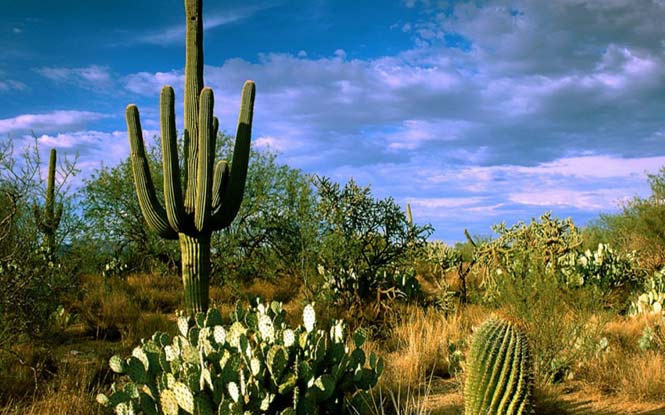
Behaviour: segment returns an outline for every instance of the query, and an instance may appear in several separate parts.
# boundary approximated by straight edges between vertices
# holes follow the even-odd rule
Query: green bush
[[[419,226],[410,224],[405,214],[392,198],[377,200],[373,198],[369,187],[360,187],[352,179],[343,187],[325,178],[318,178],[317,185],[319,199],[318,208],[321,220],[322,236],[322,245],[319,256],[320,264],[319,270],[324,282],[323,287],[337,304],[344,306],[355,304],[366,304],[375,300],[381,291],[394,290],[406,296],[414,296],[420,294],[413,270],[412,252],[423,247],[432,231],[431,226]]]
[[[635,251],[641,267],[650,273],[662,269],[665,265],[665,167],[662,167],[657,174],[647,174],[647,180],[652,194],[646,197],[635,197],[622,205],[622,211],[617,214],[604,214],[591,226],[587,233],[590,239],[596,242],[610,241],[622,252],[630,252]]]
[[[210,309],[207,314],[197,313],[194,326],[182,314],[178,319],[179,334],[171,338],[163,333],[157,333],[135,349],[127,360],[114,355],[109,361],[111,369],[126,376],[113,385],[111,396],[99,395],[98,402],[115,409],[118,414],[134,413],[176,415],[183,412],[193,414],[343,414],[351,406],[362,413],[366,403],[366,391],[376,384],[383,368],[383,361],[372,353],[368,358],[361,348],[365,339],[361,331],[352,334],[353,350],[349,352],[342,321],[333,322],[329,332],[317,329],[314,309],[310,304],[303,310],[303,325],[291,329],[285,322],[285,314],[279,302],[266,305],[258,303],[248,310],[238,309],[232,315],[233,324],[225,326],[217,309]]]
[[[33,338],[37,338],[43,335],[49,324],[49,318],[62,302],[62,298],[76,282],[71,270],[60,264],[44,246],[39,248],[30,255],[20,260],[0,261],[0,284],[3,288],[0,292],[0,331],[2,335],[0,343],[8,342],[22,335],[27,335]]]

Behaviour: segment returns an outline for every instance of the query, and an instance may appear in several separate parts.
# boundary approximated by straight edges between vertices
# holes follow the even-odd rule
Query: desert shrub
[[[27,336],[33,339],[41,338],[47,331],[50,314],[55,311],[65,295],[76,282],[76,263],[61,246],[62,241],[67,238],[75,219],[68,207],[72,201],[67,192],[67,180],[76,172],[75,163],[70,163],[65,159],[56,169],[54,193],[57,201],[63,203],[64,207],[61,223],[65,225],[58,228],[54,238],[56,243],[53,247],[44,245],[38,232],[33,209],[46,192],[44,180],[40,174],[41,163],[37,143],[24,145],[21,153],[16,152],[12,141],[0,141],[0,284],[3,288],[0,292],[0,343],[3,347],[14,343],[17,338]]]
[[[267,149],[251,149],[246,185],[242,203],[236,218],[230,226],[213,235],[211,256],[213,275],[219,275],[222,280],[239,279],[245,281],[258,277],[271,280],[284,275],[294,276],[301,280],[306,280],[316,272],[316,254],[318,250],[318,232],[315,208],[315,193],[309,177],[302,171],[277,162],[277,154]],[[218,140],[222,158],[227,158],[232,150],[233,140],[226,135]]]
[[[572,288],[549,276],[542,265],[537,266],[527,257],[516,261],[510,272],[505,272],[497,282],[497,291],[496,304],[510,315],[522,321],[532,345],[536,384],[541,385],[559,382],[573,375],[579,364],[595,352],[601,339],[606,318],[598,312],[598,303],[602,302],[601,291],[596,287]]]
[[[482,284],[484,299],[491,302],[501,294],[500,289],[501,281],[507,275],[513,278],[519,275],[526,278],[534,273],[525,271],[538,269],[551,278],[556,278],[559,265],[558,259],[570,253],[574,253],[581,244],[581,238],[571,219],[561,220],[546,212],[539,220],[532,219],[530,223],[519,222],[509,227],[504,223],[495,225],[491,228],[497,234],[496,238],[479,245],[474,254],[476,265],[474,271],[478,274]]]
[[[249,309],[237,309],[233,316],[233,324],[225,326],[219,312],[215,309],[196,315],[194,326],[183,315],[178,318],[179,334],[172,337],[159,332],[136,348],[127,360],[114,355],[110,360],[110,366],[113,371],[127,375],[125,379],[113,385],[111,396],[99,395],[98,402],[112,407],[119,413],[138,412],[168,414],[175,414],[182,410],[188,413],[230,413],[337,414],[348,412],[350,407],[360,410],[366,406],[366,391],[376,384],[383,368],[383,361],[372,353],[367,357],[361,347],[365,340],[361,331],[352,335],[353,350],[348,352],[343,322],[333,322],[329,332],[317,329],[314,309],[310,304],[303,310],[303,325],[293,328],[287,326],[281,304],[274,302],[268,306],[260,303]]]
[[[0,261],[0,284],[3,288],[0,293],[0,321],[3,340],[8,342],[22,335],[28,335],[34,338],[38,338],[44,334],[48,326],[50,316],[58,307],[63,297],[76,282],[69,270],[57,261],[51,253],[44,248],[38,248],[33,254],[19,261]]]
[[[130,157],[115,166],[109,167],[103,165],[85,180],[79,196],[81,200],[84,225],[84,229],[80,237],[80,243],[74,247],[78,255],[86,259],[86,272],[99,273],[107,271],[106,266],[112,264],[112,273],[124,274],[129,272],[150,271],[164,272],[175,271],[177,267],[178,249],[176,241],[167,241],[150,232],[145,224],[135,192]],[[150,146],[147,157],[153,175],[153,181],[158,189],[157,193],[161,196],[162,176],[160,146]]]
[[[601,234],[605,236],[606,240],[610,240],[623,252],[636,252],[639,263],[647,272],[653,272],[665,267],[665,167],[662,167],[657,174],[647,174],[647,180],[652,193],[646,197],[635,197],[622,205],[622,211],[617,214],[602,214],[599,219],[592,227],[591,236]]]
[[[412,297],[418,295],[419,291],[410,254],[412,250],[421,248],[432,231],[431,225],[421,226],[409,224],[405,214],[392,198],[380,200],[374,199],[369,187],[360,187],[352,179],[343,187],[325,178],[318,178],[316,184],[319,198],[318,211],[320,215],[322,234],[322,245],[319,257],[320,264],[319,271],[323,278],[323,288],[331,297],[335,303],[345,306],[372,302],[383,292],[393,291],[397,297]]]

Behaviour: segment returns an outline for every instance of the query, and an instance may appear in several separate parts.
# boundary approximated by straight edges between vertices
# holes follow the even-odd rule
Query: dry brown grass
[[[59,372],[53,380],[39,388],[34,394],[33,399],[16,400],[8,403],[0,410],[0,415],[80,415],[99,414],[103,413],[101,406],[95,402],[95,395],[103,390],[100,385],[100,372],[103,372],[102,362],[92,362],[80,363],[65,363],[59,368]]]
[[[141,311],[138,304],[130,295],[124,282],[120,280],[102,283],[99,278],[87,277],[83,284],[81,300],[73,306],[80,317],[80,320],[86,324],[90,332],[97,338],[107,338],[111,340],[119,340],[124,332],[128,331],[139,318]]]
[[[629,399],[636,399],[642,401],[660,401],[665,400],[665,357],[662,352],[648,351],[644,353],[632,356],[625,364],[624,373],[621,383],[621,392],[626,395]]]
[[[476,324],[480,318],[479,308],[468,308],[468,313],[458,312],[447,317],[433,309],[424,310],[418,307],[413,306],[406,309],[407,315],[392,329],[392,337],[385,342],[382,346],[387,364],[385,372],[381,380],[382,386],[395,392],[402,389],[412,388],[416,389],[422,386],[431,376],[440,377],[449,377],[454,375],[449,366],[449,343],[462,344],[468,338],[472,326]]]
[[[127,277],[127,284],[131,289],[131,294],[142,310],[167,313],[171,313],[178,309],[183,307],[182,282],[178,276],[168,276],[145,274],[132,274]]]

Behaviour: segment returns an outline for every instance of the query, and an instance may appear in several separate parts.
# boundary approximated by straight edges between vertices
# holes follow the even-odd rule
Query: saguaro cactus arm
[[[172,87],[167,85],[162,88],[160,100],[160,116],[162,155],[163,173],[163,180],[165,208],[169,224],[174,231],[181,232],[185,230],[188,226],[183,200],[180,179],[180,172],[177,147],[177,136],[175,123],[174,94]]]
[[[198,231],[207,230],[211,215],[213,176],[213,171],[215,151],[216,138],[213,134],[214,127],[213,116],[214,95],[211,89],[206,87],[202,91],[200,95],[198,143],[199,155],[197,174],[197,181],[195,213],[195,225]]]
[[[178,235],[169,224],[166,212],[157,199],[147,159],[145,153],[145,149],[143,140],[138,108],[131,103],[126,110],[126,119],[128,127],[131,154],[130,155],[136,192],[143,215],[150,228],[159,235],[167,239],[177,239]]]
[[[239,116],[232,162],[230,172],[228,185],[224,193],[221,197],[221,202],[213,216],[212,225],[214,230],[222,229],[230,225],[237,214],[243,197],[246,179],[249,156],[252,123],[253,117],[253,109],[255,94],[255,84],[251,81],[246,81],[243,87],[241,99],[241,106]]]
[[[213,212],[217,210],[221,203],[223,194],[225,193],[228,185],[229,175],[229,170],[227,161],[221,160],[216,163],[214,174],[213,187],[212,193],[213,195],[212,206]]]

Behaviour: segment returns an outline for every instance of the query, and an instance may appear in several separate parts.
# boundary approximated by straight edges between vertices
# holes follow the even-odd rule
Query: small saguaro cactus
[[[55,184],[56,162],[56,149],[51,149],[50,153],[45,204],[43,208],[35,204],[33,208],[36,224],[39,230],[44,236],[44,244],[50,253],[54,253],[56,245],[55,240],[55,235],[61,219],[63,208],[61,203],[55,203]]]
[[[407,221],[410,226],[413,226],[413,218],[410,204],[408,203],[407,202],[406,209],[406,213]]]
[[[491,317],[482,324],[475,333],[467,360],[467,376],[464,389],[465,409],[465,415],[524,415],[533,413],[532,400],[532,369],[528,341],[523,331],[513,322],[495,317]]]
[[[181,175],[178,158],[173,89],[168,85],[163,87],[161,94],[160,113],[163,172],[164,207],[157,198],[146,157],[138,109],[135,105],[128,105],[126,113],[135,186],[142,213],[150,228],[165,239],[179,239],[186,310],[189,315],[207,310],[209,298],[210,240],[212,232],[229,226],[237,214],[243,197],[248,164],[255,86],[253,82],[247,81],[242,89],[241,104],[232,163],[230,167],[226,161],[221,160],[214,164],[215,148],[219,122],[213,115],[213,91],[203,87],[203,49],[202,0],[185,0],[186,24],[186,46],[184,120],[184,155],[183,190],[181,186]]]

